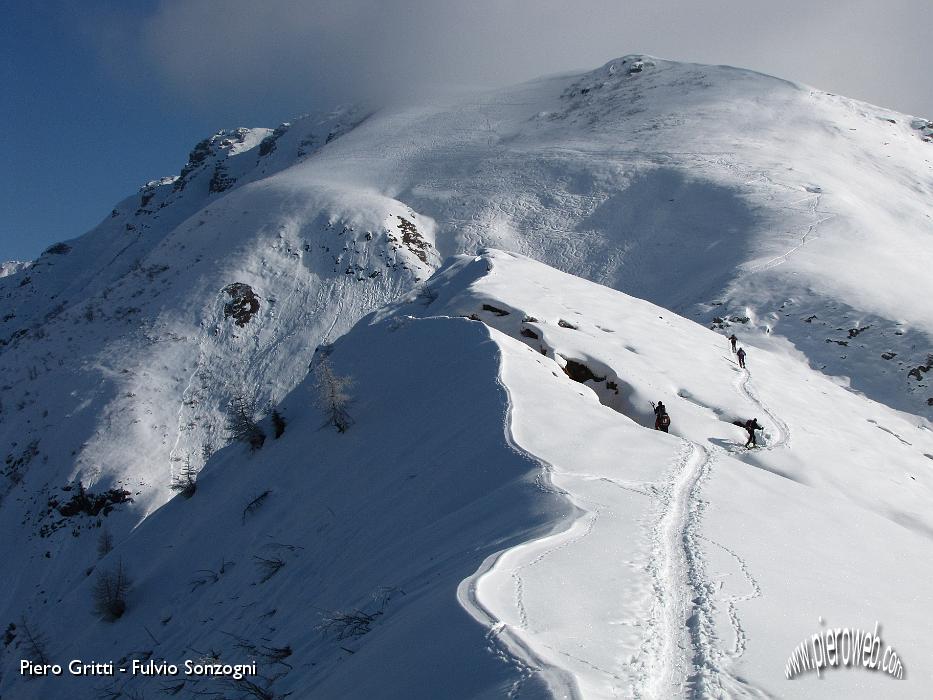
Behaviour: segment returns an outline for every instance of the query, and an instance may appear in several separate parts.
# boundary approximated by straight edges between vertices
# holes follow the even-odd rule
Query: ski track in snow
[[[722,448],[685,440],[685,445],[660,493],[661,507],[654,533],[654,551],[650,567],[656,598],[636,665],[639,684],[634,690],[635,698],[769,698],[768,694],[729,671],[729,667],[743,655],[747,646],[747,634],[739,618],[738,605],[762,596],[761,588],[744,559],[733,550],[699,533],[705,503],[699,495],[702,487],[720,456],[728,452]],[[729,596],[726,600],[726,613],[735,638],[731,649],[720,649],[714,629],[714,588],[706,574],[706,565],[700,546],[700,540],[722,549],[735,560],[749,587],[749,593]],[[736,383],[736,391],[763,412],[775,427],[777,438],[761,449],[783,448],[789,444],[790,428],[760,398],[751,386],[751,374],[744,369]]]
[[[765,262],[747,267],[746,274],[753,274],[763,272],[774,268],[784,263],[794,254],[806,245],[811,237],[815,237],[820,225],[836,217],[836,213],[821,212],[819,209],[822,198],[822,193],[815,193],[807,209],[814,219],[801,236],[800,241],[785,252]],[[769,178],[764,177],[773,184],[778,184]]]
[[[532,559],[513,568],[510,575],[514,583],[515,604],[518,611],[521,622],[520,628],[524,630],[529,628],[529,617],[524,602],[524,587],[521,572],[540,563],[553,554],[575,544],[591,534],[600,516],[600,509],[597,505],[593,510],[588,512],[574,523],[570,529],[561,534],[559,541],[555,545],[545,549]],[[581,529],[583,532],[575,532]]]
[[[727,599],[728,615],[735,637],[735,641],[732,651],[727,653],[730,658],[734,660],[741,657],[747,647],[747,635],[738,616],[737,604],[758,598],[761,594],[760,586],[755,578],[748,569],[747,562],[733,550],[701,534],[698,538],[722,550],[731,556],[736,562],[750,588],[750,594],[731,596]]]
[[[647,659],[640,670],[642,687],[636,690],[635,697],[659,698],[672,697],[676,693],[683,694],[683,683],[686,676],[691,642],[687,635],[687,598],[689,573],[688,549],[685,541],[692,495],[709,458],[708,453],[696,444],[687,442],[661,493],[661,513],[654,532],[654,550],[650,567],[656,599],[651,614],[642,650]]]
[[[777,439],[759,449],[772,450],[789,446],[791,437],[789,426],[768,406],[764,403],[751,385],[751,374],[746,368],[740,375],[737,385],[737,389],[746,399],[759,407],[775,427],[778,433]]]
[[[698,494],[719,457],[728,452],[719,446],[705,447],[692,442],[691,452],[675,480],[678,485],[693,484],[685,497],[673,498],[672,509],[686,508],[682,532],[683,554],[686,566],[680,568],[680,553],[672,549],[665,550],[664,554],[676,563],[670,570],[685,574],[685,587],[691,598],[689,612],[678,617],[676,607],[668,603],[664,620],[666,634],[679,635],[677,623],[685,619],[693,657],[683,665],[694,668],[684,687],[683,698],[770,698],[766,692],[730,672],[730,666],[744,654],[747,646],[747,634],[738,615],[738,604],[760,597],[763,591],[744,559],[733,550],[699,533],[705,503]],[[726,597],[726,613],[735,638],[730,651],[719,647],[714,629],[714,586],[706,574],[705,562],[700,545],[701,540],[721,549],[734,559],[749,586],[749,593]],[[752,386],[750,372],[745,368],[740,374],[735,386],[738,393],[761,410],[775,427],[776,439],[759,449],[773,450],[786,447],[790,440],[790,428],[759,396]],[[665,684],[664,674],[650,688],[649,697],[665,697],[665,691],[673,690],[674,683]],[[663,540],[666,546],[674,546],[675,538],[668,537]],[[669,522],[680,517],[664,515],[661,519]],[[661,661],[669,660],[662,652]],[[691,470],[690,463],[699,465]],[[739,454],[749,451],[743,447]],[[668,582],[668,590],[675,584]]]

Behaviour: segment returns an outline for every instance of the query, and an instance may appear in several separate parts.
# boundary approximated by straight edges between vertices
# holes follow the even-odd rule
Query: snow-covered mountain
[[[882,625],[910,666],[906,683],[859,671],[828,672],[818,688],[847,695],[921,697],[926,686],[923,587],[929,565],[933,318],[929,308],[933,175],[931,123],[748,71],[628,56],[589,74],[557,76],[503,90],[372,112],[351,108],[267,129],[224,131],[196,145],[179,176],[150,182],[87,235],[52,246],[30,266],[0,278],[0,450],[5,462],[0,511],[9,579],[0,596],[7,633],[0,689],[12,697],[91,697],[102,688],[152,695],[159,689],[249,697],[249,687],[167,678],[22,680],[10,663],[29,652],[28,633],[42,634],[53,658],[259,659],[267,697],[474,697],[491,695],[813,697],[813,683],[784,681],[784,661],[822,616],[832,625]],[[354,379],[351,428],[344,434],[325,428],[306,372],[323,358]],[[283,435],[265,418],[266,443],[256,452],[227,439],[230,400],[267,414],[273,405],[286,422]],[[122,618],[106,623],[92,613],[92,587],[120,560],[135,581]],[[746,453],[733,419],[756,417],[765,425],[766,450]],[[672,437],[643,429],[658,398],[672,410]],[[749,352],[750,374],[737,371],[723,336],[732,331]],[[173,496],[172,484],[203,468],[193,497]],[[361,612],[349,637],[334,612]],[[114,549],[97,552],[104,530]]]

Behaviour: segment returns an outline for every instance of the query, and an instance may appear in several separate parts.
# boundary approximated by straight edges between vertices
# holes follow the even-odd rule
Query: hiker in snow
[[[755,431],[764,429],[757,421],[757,418],[748,420],[742,425],[748,433],[748,438],[745,447],[748,448],[752,448],[757,446]]]
[[[731,348],[734,355],[736,351],[737,338],[733,332],[728,338],[731,344]]]
[[[744,369],[746,367],[745,362],[746,352],[745,354],[744,348],[738,348],[736,354],[738,359],[739,367]]]
[[[659,401],[657,405],[654,407],[654,411],[656,418],[655,425],[655,429],[667,433],[670,425],[670,418],[663,403]]]

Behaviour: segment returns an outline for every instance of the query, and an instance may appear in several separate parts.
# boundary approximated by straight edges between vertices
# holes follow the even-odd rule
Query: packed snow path
[[[693,593],[700,587],[700,582],[696,580],[697,570],[694,551],[690,547],[691,532],[697,512],[694,506],[697,487],[704,472],[709,466],[710,454],[697,444],[688,444],[672,473],[662,496],[662,513],[656,533],[657,548],[652,572],[656,580],[656,597],[649,628],[651,637],[656,638],[647,667],[643,691],[638,692],[638,696],[657,698],[674,696],[674,691],[683,696],[692,665],[702,660],[696,626],[689,626],[691,601],[697,600]]]
[[[643,691],[636,696],[652,698],[680,697],[701,698],[710,697],[765,698],[768,694],[728,672],[729,664],[743,656],[746,644],[746,634],[741,624],[737,604],[761,596],[760,588],[740,555],[701,534],[703,502],[700,493],[703,481],[714,468],[717,460],[726,450],[722,447],[689,441],[662,493],[662,515],[658,523],[656,559],[659,563],[653,568],[658,595],[652,617],[658,639],[652,646],[652,657]],[[706,576],[702,551],[698,544],[702,540],[725,551],[737,561],[750,586],[751,593],[727,600],[728,614],[735,641],[731,651],[717,647],[714,637],[712,614],[715,604],[710,598],[711,583]],[[789,431],[785,423],[764,405],[750,386],[751,372],[743,369],[735,386],[741,395],[760,409],[776,428],[772,441],[760,449],[775,449],[787,445]],[[734,448],[734,452],[741,453],[747,448]]]
[[[679,575],[667,577],[671,600],[682,601],[683,593],[676,595],[677,586],[685,586],[690,597],[686,612],[676,610],[665,615],[666,639],[677,639],[682,625],[689,631],[689,657],[683,663],[689,674],[681,694],[690,698],[767,698],[768,694],[729,671],[729,667],[744,654],[748,638],[741,622],[737,604],[761,596],[761,589],[742,558],[732,550],[701,534],[701,519],[704,503],[700,495],[703,480],[712,472],[719,457],[729,452],[740,455],[750,448],[738,447],[729,450],[717,445],[704,446],[692,441],[690,455],[685,461],[677,481],[679,485],[689,484],[689,489],[684,486],[677,492],[680,497],[668,511],[683,511],[682,524],[675,532],[681,539],[665,538],[665,555],[678,562],[683,557],[683,564],[676,569]],[[735,641],[732,650],[721,648],[716,642],[712,615],[716,604],[709,595],[713,587],[705,572],[705,564],[700,544],[702,540],[722,550],[735,559],[750,587],[749,594],[731,597],[726,602],[729,621]],[[751,387],[751,375],[748,369],[742,369],[735,386],[742,397],[759,408],[768,418],[776,429],[770,435],[771,442],[752,449],[772,449],[786,447],[789,437],[789,430],[786,424],[763,403]],[[671,691],[679,677],[673,673],[669,680],[651,687],[648,697],[673,697]]]
[[[742,558],[732,550],[702,535],[701,524],[703,501],[700,493],[704,479],[712,472],[719,457],[728,451],[724,447],[688,441],[688,445],[672,472],[662,496],[662,516],[659,522],[657,559],[660,563],[654,571],[659,593],[652,619],[661,623],[643,696],[651,698],[690,697],[767,698],[767,694],[748,682],[731,674],[728,669],[731,663],[741,658],[746,646],[746,633],[742,626],[737,604],[761,596],[761,590]],[[711,583],[705,575],[705,564],[699,544],[701,540],[721,549],[737,561],[750,587],[750,593],[727,600],[728,615],[735,641],[730,651],[716,645],[712,615],[715,604],[710,598]],[[763,403],[751,387],[751,373],[743,368],[736,383],[737,392],[761,410],[775,427],[770,443],[754,449],[774,449],[786,446],[789,436],[787,425]],[[736,447],[730,451],[740,454],[748,448]]]

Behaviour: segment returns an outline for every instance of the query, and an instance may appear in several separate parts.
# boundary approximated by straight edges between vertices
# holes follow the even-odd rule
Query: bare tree
[[[272,690],[248,679],[236,679],[228,678],[223,681],[228,687],[242,694],[241,697],[250,698],[255,698],[258,700],[275,700],[275,695]]]
[[[265,434],[258,422],[257,417],[258,412],[254,401],[250,400],[243,393],[238,393],[232,398],[228,408],[227,417],[227,429],[232,439],[248,444],[252,451],[261,448],[266,438]]]
[[[364,609],[340,610],[325,611],[322,615],[321,624],[317,627],[326,635],[331,636],[337,640],[342,640],[360,637],[371,631],[372,626],[385,611],[390,601],[398,595],[405,595],[405,591],[395,586],[382,586],[372,594],[372,602],[366,605]]]
[[[350,392],[353,382],[350,377],[338,375],[334,371],[326,354],[314,369],[315,379],[315,387],[318,405],[328,414],[328,423],[334,426],[341,433],[346,431],[352,424],[352,420],[348,412],[348,408],[352,398]]]
[[[94,611],[103,618],[109,621],[114,621],[122,616],[126,609],[126,599],[131,587],[131,582],[121,558],[113,569],[102,571],[98,574],[93,591]]]
[[[261,575],[260,583],[265,583],[282,568],[286,564],[285,560],[279,557],[266,558],[254,555],[253,557],[256,561],[256,563]]]
[[[255,513],[263,504],[272,491],[267,489],[249,502],[244,509],[242,515],[242,522],[245,524],[247,517]]]
[[[113,549],[113,539],[112,535],[107,528],[103,528],[100,533],[98,540],[97,549],[98,556],[102,558]]]
[[[44,635],[40,632],[31,628],[23,617],[20,624],[23,637],[23,652],[25,657],[38,664],[47,664],[51,663],[46,649],[47,645]]]
[[[287,422],[281,412],[276,407],[271,408],[269,413],[274,429],[274,438],[279,439],[284,434]]]
[[[371,631],[372,624],[382,615],[382,611],[376,611],[372,613],[368,613],[358,610],[343,611],[342,610],[329,611],[322,616],[322,620],[318,628],[323,633],[330,636],[339,641],[363,636]]]

